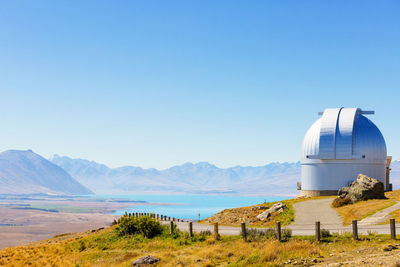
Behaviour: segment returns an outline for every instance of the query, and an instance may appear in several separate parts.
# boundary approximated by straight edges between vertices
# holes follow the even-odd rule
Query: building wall
[[[355,163],[351,162],[347,163],[328,162],[326,163],[302,163],[301,170],[302,181],[301,188],[303,190],[338,190],[343,187],[347,186],[357,178],[358,174],[363,174],[374,178],[384,183],[386,189],[386,164],[371,164]]]

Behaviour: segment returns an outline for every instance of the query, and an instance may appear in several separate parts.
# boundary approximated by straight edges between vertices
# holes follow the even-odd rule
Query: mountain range
[[[270,163],[263,166],[253,167],[245,167],[239,166],[228,168],[220,168],[207,162],[187,163],[162,170],[152,168],[148,169],[132,166],[127,166],[116,168],[110,168],[103,164],[83,159],[75,159],[64,156],[55,155],[48,160],[30,150],[24,151],[11,150],[0,153],[0,194],[33,194],[37,193],[54,194],[89,194],[94,192],[98,194],[162,193],[237,193],[251,195],[295,195],[299,193],[296,189],[296,183],[301,179],[300,162],[290,163]],[[400,161],[393,161],[391,165],[391,181],[394,189],[400,188]]]
[[[10,150],[0,153],[0,194],[74,194],[92,194],[93,192],[82,185],[69,175],[65,170],[30,150],[25,151],[13,150]]]
[[[97,193],[119,193],[117,194],[136,192],[171,192],[194,193],[239,193],[248,194],[291,195],[296,194],[296,183],[300,177],[300,163],[271,163],[264,166],[254,167],[243,167],[239,166],[228,168],[220,168],[207,162],[194,163],[187,163],[169,168],[164,170],[150,169],[144,169],[140,167],[128,166],[117,168],[110,168],[105,165],[83,159],[74,159],[63,156],[54,155],[50,160],[65,170],[81,183]]]
[[[103,164],[83,159],[74,159],[64,156],[54,155],[50,160],[65,170],[81,183],[97,193],[115,193],[120,194],[136,192],[213,193],[234,193],[258,195],[298,195],[297,184],[301,177],[300,162],[292,163],[285,162],[281,163],[277,162],[255,167],[245,167],[239,166],[228,168],[220,168],[207,162],[187,163],[162,170],[152,169],[144,169],[140,167],[130,166],[115,168],[110,168]],[[400,188],[400,161],[393,161],[391,167],[391,181],[394,189]]]

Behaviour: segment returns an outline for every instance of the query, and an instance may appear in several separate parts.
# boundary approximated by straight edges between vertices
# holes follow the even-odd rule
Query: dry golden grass
[[[342,216],[343,220],[343,224],[346,225],[351,224],[352,220],[361,220],[381,210],[389,207],[395,204],[396,202],[390,199],[384,200],[378,200],[377,199],[373,200],[361,201],[353,204],[340,207],[336,209],[338,213]]]
[[[137,240],[129,238],[132,243],[127,245],[126,240],[114,240],[106,250],[93,243],[111,234],[112,229],[108,229],[98,233],[66,236],[15,248],[8,248],[0,251],[0,266],[131,266],[134,259],[150,254],[162,260],[162,266],[214,266],[222,264],[232,264],[236,266],[265,266],[278,264],[289,258],[304,257],[312,257],[320,253],[319,245],[309,241],[299,241],[293,240],[283,244],[273,240],[260,242],[244,242],[238,237],[223,237],[217,241],[210,237],[203,241],[191,242],[182,237],[176,239],[156,238],[150,240],[141,238]]]
[[[379,211],[389,207],[397,203],[400,199],[400,190],[394,190],[396,191],[386,192],[385,195],[388,199],[378,199],[372,200],[362,201],[352,204],[343,206],[336,209],[338,213],[342,216],[343,220],[343,224],[346,225],[350,224],[352,220],[361,220],[365,218],[374,214]],[[400,211],[395,211],[392,215],[400,219]]]
[[[351,240],[351,236],[331,238],[330,242],[318,243],[314,242],[310,239],[293,238],[287,242],[281,243],[275,240],[265,240],[254,242],[243,242],[239,236],[231,237],[223,236],[217,241],[210,237],[204,240],[192,240],[182,235],[173,237],[165,236],[158,237],[150,240],[139,236],[123,237],[116,237],[112,227],[95,233],[86,233],[67,235],[23,246],[0,250],[0,266],[124,266],[131,266],[133,260],[146,255],[151,255],[160,259],[160,266],[281,266],[286,264],[288,260],[296,260],[308,266],[314,259],[329,261],[330,255],[337,254],[344,251],[356,254],[363,249],[368,249],[376,251],[382,251],[382,249],[373,249],[396,242],[378,236],[375,240],[355,242]]]
[[[388,199],[390,199],[400,201],[400,190],[393,190],[395,191],[386,192],[385,195]]]

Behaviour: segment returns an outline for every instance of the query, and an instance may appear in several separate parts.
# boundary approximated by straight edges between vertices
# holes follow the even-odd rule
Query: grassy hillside
[[[206,234],[189,237],[186,233],[177,232],[171,236],[166,229],[159,235],[151,239],[145,237],[141,234],[120,236],[116,225],[105,229],[93,232],[60,235],[50,239],[24,246],[0,250],[0,266],[11,266],[131,266],[133,260],[149,254],[160,259],[158,266],[255,266],[310,265],[316,263],[326,263],[358,260],[371,263],[373,266],[375,261],[391,263],[385,266],[394,266],[396,257],[391,250],[397,248],[394,241],[389,240],[387,236],[370,235],[357,242],[351,240],[351,235],[325,237],[325,242],[320,243],[314,242],[312,237],[292,237],[285,242],[280,243],[272,237],[263,237],[249,234],[249,242],[245,242],[238,236],[223,236],[218,240]]]
[[[343,217],[343,224],[346,225],[351,224],[352,220],[361,220],[376,213],[377,212],[393,205],[400,201],[400,190],[395,190],[390,192],[386,192],[385,195],[388,199],[378,199],[363,201],[358,202],[350,205],[346,205],[338,208],[336,208],[337,212]],[[400,211],[396,211],[390,215],[398,221],[400,221]],[[389,221],[385,222],[389,224]]]
[[[290,225],[295,219],[295,211],[293,207],[295,203],[307,200],[314,199],[327,198],[325,197],[314,197],[312,198],[308,198],[292,199],[261,204],[252,206],[229,209],[226,209],[212,216],[201,221],[203,223],[213,223],[217,222],[222,225],[239,226],[243,222],[247,223],[249,220],[252,227],[257,226],[267,227],[271,227],[275,226],[277,221],[280,221],[282,226]],[[258,209],[258,207],[270,207],[279,202],[284,203],[288,208],[281,213],[273,213],[269,219],[265,221],[262,221],[257,218],[258,215],[265,211],[265,209]]]

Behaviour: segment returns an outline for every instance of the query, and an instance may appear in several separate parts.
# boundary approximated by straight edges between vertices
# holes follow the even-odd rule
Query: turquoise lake
[[[225,195],[181,195],[143,194],[137,194],[133,195],[96,195],[100,197],[126,199],[137,201],[144,201],[149,202],[144,205],[136,205],[124,210],[118,210],[113,214],[123,214],[126,212],[142,212],[160,214],[177,218],[197,220],[199,212],[201,219],[208,217],[225,209],[247,206],[268,202],[283,200],[286,197],[270,196],[263,197],[247,196]],[[153,203],[158,203],[160,204],[153,205]]]

